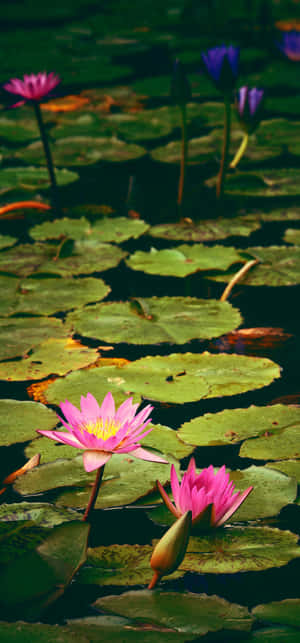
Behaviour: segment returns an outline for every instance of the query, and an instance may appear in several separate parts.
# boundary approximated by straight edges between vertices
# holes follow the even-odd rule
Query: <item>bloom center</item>
[[[94,422],[88,422],[83,425],[81,429],[105,441],[114,436],[119,430],[121,426],[121,422],[117,422],[113,419],[107,418],[104,421],[103,418],[99,418]]]

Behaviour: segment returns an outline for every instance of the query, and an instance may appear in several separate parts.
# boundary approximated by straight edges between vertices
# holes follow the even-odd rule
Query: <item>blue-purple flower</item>
[[[248,86],[242,86],[237,92],[237,98],[236,102],[239,118],[241,123],[248,134],[253,132],[259,123],[262,115],[264,98],[264,90],[255,87],[250,89]]]
[[[209,49],[206,53],[202,53],[202,59],[206,69],[206,71],[219,90],[225,93],[230,92],[234,87],[238,73],[239,57],[240,52],[239,48],[232,45],[228,46],[222,45]]]
[[[282,52],[288,58],[293,61],[300,61],[300,32],[294,30],[285,32],[282,35],[282,43],[276,43],[278,47]]]

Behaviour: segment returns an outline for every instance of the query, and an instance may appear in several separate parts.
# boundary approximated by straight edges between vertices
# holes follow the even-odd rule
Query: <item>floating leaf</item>
[[[29,141],[34,139],[39,138],[40,135],[38,126],[34,119],[24,119],[20,121],[16,122],[16,120],[12,118],[2,116],[0,119],[0,138],[11,143],[25,143]]]
[[[242,280],[241,285],[258,286],[268,286],[277,287],[298,285],[300,282],[300,247],[271,246],[269,247],[254,247],[248,248],[245,252],[255,258],[260,262],[250,270]],[[221,273],[217,275],[210,275],[209,278],[218,281],[229,281],[232,275]]]
[[[18,381],[36,379],[41,379],[51,374],[63,375],[73,370],[82,368],[95,362],[99,357],[97,350],[88,348],[73,340],[55,339],[51,338],[43,342],[37,347],[32,350],[31,355],[20,361],[16,361],[0,362],[0,379],[5,379],[9,381]]]
[[[219,446],[229,444],[235,444],[247,439],[262,436],[284,431],[291,426],[300,424],[300,408],[279,404],[263,407],[251,406],[245,409],[231,409],[216,413],[208,413],[202,416],[194,418],[188,422],[184,423],[179,430],[178,434],[180,439],[185,442],[197,446]]]
[[[46,168],[34,167],[8,167],[0,170],[0,194],[4,194],[14,190],[34,191],[49,188],[50,184],[48,172]],[[63,186],[78,180],[78,174],[67,170],[68,169],[56,170],[56,179],[59,186]]]
[[[9,247],[13,245],[17,242],[17,239],[13,237],[6,235],[0,235],[0,250],[2,250],[4,248]]]
[[[96,504],[96,508],[106,508],[130,504],[154,490],[158,476],[164,485],[168,479],[170,465],[143,461],[126,454],[117,454],[112,457],[105,467],[102,486]],[[30,495],[47,491],[51,489],[62,489],[56,501],[57,506],[85,508],[89,499],[94,477],[86,472],[83,466],[82,454],[70,460],[62,459],[42,465],[15,481],[14,489],[22,495]],[[175,463],[177,470],[179,464],[171,457],[170,461]],[[70,487],[77,487],[73,492]]]
[[[193,246],[185,245],[181,245],[174,248],[159,250],[152,248],[150,252],[137,251],[125,262],[131,269],[142,271],[149,274],[156,274],[165,276],[184,277],[199,271],[218,270],[226,270],[233,264],[241,261],[241,257],[235,248],[220,246],[214,246],[208,247],[201,244],[194,244]]]
[[[0,400],[0,442],[1,446],[7,446],[15,443],[19,443],[31,440],[36,436],[36,427],[45,430],[50,430],[54,428],[58,421],[56,413],[42,404],[30,401],[21,401],[6,399],[8,400]]]
[[[109,585],[125,586],[149,584],[153,575],[153,572],[150,566],[150,560],[153,550],[153,545],[111,545],[93,548],[88,550],[87,564],[78,575],[76,580],[81,584],[98,584],[102,586]],[[181,577],[184,573],[176,571],[172,578]]]
[[[11,309],[15,302],[17,289],[18,289],[19,281],[17,278],[5,276],[0,275],[0,315],[3,316],[9,314]],[[1,327],[2,321],[0,318],[0,329]],[[0,344],[1,347],[1,341]]]
[[[239,325],[242,321],[239,312],[226,302],[220,302],[213,300],[199,300],[195,298],[172,297],[156,298],[147,299],[138,298],[131,302],[109,303],[86,308],[68,315],[67,320],[67,328],[81,335],[115,343],[120,342],[139,344],[151,344],[165,342],[183,344],[195,338],[200,339],[205,339],[221,335]]]
[[[252,632],[250,638],[248,639],[250,643],[298,643],[299,639],[299,631],[287,627],[281,626],[283,627],[272,627],[259,629]]]
[[[299,196],[300,192],[299,183],[300,171],[298,168],[258,170],[254,172],[248,172],[246,173],[238,172],[228,175],[226,183],[226,192],[233,195],[245,197],[251,196],[260,197]],[[211,186],[215,183],[215,180],[210,180],[206,183]]]
[[[150,236],[173,240],[196,241],[213,241],[226,238],[230,236],[248,236],[260,227],[260,220],[248,220],[242,217],[236,217],[234,218],[221,218],[199,221],[184,221],[177,223],[161,224],[151,227],[149,231]]]
[[[300,613],[299,609],[300,605],[300,598],[290,598],[282,601],[278,601],[260,605],[253,608],[252,613],[258,620],[265,622],[274,623],[291,626],[291,627],[300,628]]]
[[[48,244],[36,244],[21,244],[0,253],[0,271],[14,274],[23,277],[30,275],[36,271],[47,259],[48,257],[53,259],[58,249]]]
[[[2,536],[2,563],[8,548],[10,557],[6,566],[2,567],[0,579],[0,605],[15,616],[32,619],[37,618],[42,614],[46,607],[60,596],[70,582],[74,574],[84,561],[86,557],[86,546],[89,529],[89,525],[82,522],[70,522],[40,532],[37,547],[31,545],[31,551],[24,551],[23,545],[8,538],[8,542],[3,542]],[[25,541],[29,530],[23,529]],[[26,578],[26,583],[20,583],[20,578]]]
[[[285,243],[289,243],[298,246],[300,246],[300,230],[298,229],[287,229],[284,234],[284,235],[283,239]]]
[[[195,635],[201,636],[209,632],[214,632],[224,629],[242,631],[250,631],[252,620],[247,608],[228,602],[224,599],[216,596],[209,596],[202,594],[168,592],[144,590],[127,592],[119,596],[108,596],[100,598],[94,604],[98,609],[130,618],[137,618],[150,625],[173,629],[184,632],[186,636]]]
[[[265,464],[265,467],[285,473],[288,477],[294,477],[300,485],[300,460],[286,460],[284,461],[273,462]]]
[[[123,217],[116,217],[112,219],[105,219],[98,221],[93,225],[83,217],[80,219],[71,219],[65,218],[41,224],[36,226],[30,230],[31,237],[37,240],[57,239],[65,237],[79,241],[85,239],[97,239],[103,242],[110,242],[121,243],[130,238],[137,238],[146,232],[149,226],[143,221],[138,219],[134,220]]]
[[[120,366],[103,366],[84,373],[71,374],[63,380],[58,380],[50,384],[48,388],[44,393],[48,402],[57,403],[66,398],[76,404],[79,400],[79,393],[84,394],[89,391],[98,397],[104,396],[108,389],[112,391],[114,397],[116,391],[124,394],[117,400],[124,400],[125,395],[134,394],[135,400],[141,395],[146,399],[155,400],[177,404],[215,397],[239,394],[243,392],[260,388],[269,384],[280,375],[280,369],[278,365],[266,358],[258,358],[239,355],[212,354],[206,352],[201,354],[173,354],[165,356],[148,356],[139,360]]]
[[[91,233],[91,227],[90,223],[86,218],[82,217],[79,219],[70,219],[66,217],[52,221],[47,221],[41,224],[37,225],[30,229],[29,233],[32,238],[39,241],[42,241],[50,239],[63,239],[64,237],[81,241],[84,237],[88,237]]]
[[[41,527],[50,528],[65,522],[73,521],[81,517],[78,513],[70,509],[58,508],[48,503],[39,503],[19,502],[21,503],[4,504],[0,505],[0,522],[29,521]]]
[[[60,319],[48,319],[31,317],[18,318],[0,319],[0,360],[9,359],[20,356],[26,356],[32,348],[37,346],[48,339],[62,339],[67,337],[67,331]],[[12,304],[9,312],[12,312]]]
[[[24,313],[31,313],[37,315],[50,315],[62,310],[64,311],[82,307],[89,303],[101,300],[110,292],[110,287],[105,284],[101,279],[87,278],[79,278],[75,279],[69,278],[49,279],[27,279],[19,283],[19,292],[14,306],[11,307],[11,314]]]
[[[68,277],[73,275],[88,274],[95,272],[101,272],[116,267],[127,254],[118,247],[92,239],[90,240],[75,241],[71,254],[67,256],[61,257],[55,261],[53,259],[56,253],[52,245],[52,249],[53,255],[51,259],[41,264],[36,272],[45,273],[58,274],[64,277]],[[38,244],[34,244],[34,247]]]
[[[239,455],[242,457],[264,460],[279,460],[300,459],[300,432],[299,413],[297,418],[295,418],[293,423],[285,427],[273,427],[263,435],[259,437],[246,440],[241,447]]]
[[[108,242],[121,243],[130,238],[138,238],[148,230],[149,226],[143,220],[137,219],[129,219],[125,217],[116,217],[114,218],[101,220],[96,222],[93,226],[91,232],[93,237],[104,242]]]
[[[83,166],[92,164],[101,161],[111,161],[116,162],[127,161],[139,158],[145,154],[145,150],[141,147],[136,145],[126,143],[116,138],[99,138],[84,136],[74,136],[59,139],[52,144],[52,149],[54,161],[58,167],[65,166]],[[16,152],[15,157],[29,163],[44,165],[46,162],[42,142],[36,141],[25,148],[21,148]]]

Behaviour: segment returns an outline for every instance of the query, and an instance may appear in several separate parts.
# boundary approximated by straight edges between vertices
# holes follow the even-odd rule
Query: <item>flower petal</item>
[[[223,525],[236,511],[238,508],[244,501],[253,489],[252,485],[242,493],[238,495],[238,496],[235,500],[231,506],[226,512],[215,524],[216,527]]]
[[[84,449],[84,446],[75,436],[68,432],[59,431],[43,430],[37,430],[38,433],[58,442],[72,446],[77,448]]]
[[[143,460],[157,462],[161,463],[168,464],[168,461],[140,447],[139,447],[129,452],[135,457]]]
[[[102,451],[90,450],[86,450],[83,454],[83,459],[84,467],[87,472],[90,472],[100,468],[106,464],[112,456],[112,453],[106,453]]]

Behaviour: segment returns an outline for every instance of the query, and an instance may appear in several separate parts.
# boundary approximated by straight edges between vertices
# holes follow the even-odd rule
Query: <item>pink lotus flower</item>
[[[59,77],[53,72],[48,74],[45,72],[39,72],[41,73],[26,75],[25,73],[23,80],[14,78],[4,85],[3,88],[10,93],[16,94],[25,99],[14,105],[14,107],[22,105],[27,101],[39,101],[45,97],[61,82]]]
[[[167,463],[167,461],[142,448],[139,441],[153,429],[144,430],[152,419],[148,417],[153,407],[148,405],[136,415],[138,404],[132,404],[132,398],[127,398],[116,411],[113,397],[110,391],[105,397],[100,407],[92,394],[88,393],[86,397],[81,396],[81,411],[67,400],[59,405],[67,421],[60,419],[69,432],[50,430],[38,430],[39,433],[54,440],[83,450],[83,459],[85,470],[89,472],[98,469],[107,463],[114,453],[129,453],[133,456],[144,460],[162,463]]]
[[[205,469],[199,474],[196,473],[195,459],[192,458],[180,484],[173,464],[171,468],[171,487],[175,505],[171,501],[161,484],[157,482],[159,490],[166,505],[177,519],[190,509],[192,512],[192,526],[196,526],[200,521],[211,527],[218,527],[224,524],[234,513],[243,502],[254,487],[250,487],[242,493],[238,492],[234,492],[235,487],[233,483],[229,481],[229,475],[223,465],[216,474],[212,465]]]

